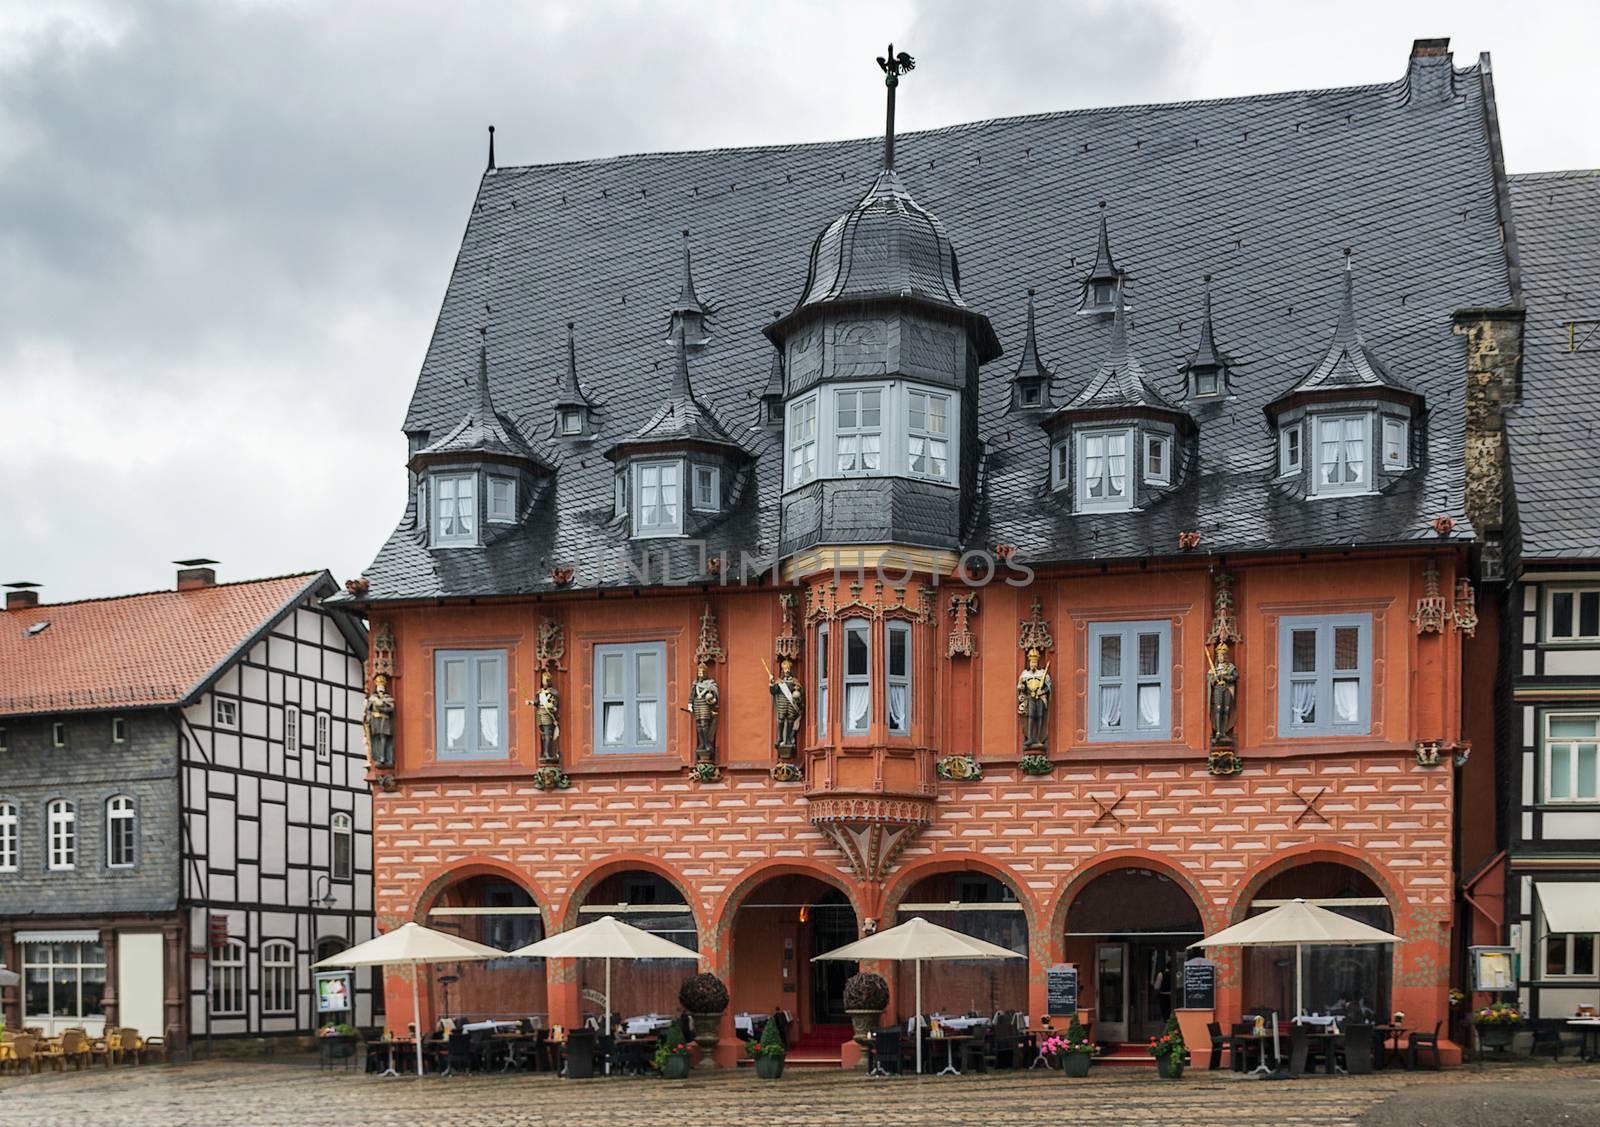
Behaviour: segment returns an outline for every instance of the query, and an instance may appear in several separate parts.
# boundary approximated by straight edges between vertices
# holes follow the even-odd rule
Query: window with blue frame
[[[1371,728],[1372,617],[1369,613],[1352,615],[1290,616],[1280,619],[1279,690],[1279,733],[1286,736],[1337,735],[1367,735]]]
[[[1097,622],[1088,626],[1090,688],[1088,738],[1092,741],[1157,740],[1169,738],[1171,730],[1171,686],[1170,623],[1165,621]]]
[[[658,754],[666,751],[664,691],[666,657],[664,641],[639,643],[597,645],[594,649],[594,751],[599,754]]]
[[[506,733],[506,650],[440,650],[435,653],[435,696],[437,757],[441,759],[500,759],[508,756]]]

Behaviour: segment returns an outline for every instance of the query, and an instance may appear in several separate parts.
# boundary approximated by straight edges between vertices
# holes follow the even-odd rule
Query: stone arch
[[[579,923],[579,910],[587,898],[602,881],[618,873],[636,870],[648,871],[667,880],[683,896],[686,907],[694,919],[697,933],[701,936],[702,949],[710,950],[707,942],[713,937],[703,905],[691,884],[678,868],[655,855],[642,853],[624,853],[611,855],[584,868],[563,899],[559,914],[560,930],[568,930]]]
[[[1280,851],[1258,865],[1247,880],[1237,888],[1227,908],[1227,919],[1230,924],[1243,921],[1256,895],[1269,880],[1296,867],[1315,862],[1326,862],[1342,865],[1355,870],[1371,880],[1388,902],[1397,934],[1405,934],[1413,925],[1413,913],[1409,901],[1400,893],[1398,884],[1383,866],[1367,855],[1345,846],[1334,843],[1307,843]]]
[[[858,887],[837,869],[818,862],[801,859],[788,859],[783,861],[760,861],[745,869],[721,897],[713,914],[715,919],[714,941],[718,952],[722,954],[721,964],[731,968],[731,952],[726,945],[736,914],[750,893],[771,879],[783,876],[809,876],[828,884],[842,892],[860,920],[866,918]]]
[[[1174,863],[1171,858],[1143,850],[1129,849],[1101,855],[1092,863],[1070,874],[1054,900],[1049,916],[1048,937],[1052,961],[1058,959],[1062,950],[1069,911],[1072,903],[1093,880],[1115,870],[1126,868],[1146,868],[1154,870],[1173,881],[1188,897],[1196,910],[1206,931],[1220,930],[1217,909],[1194,882],[1190,873]]]
[[[536,882],[529,879],[528,874],[496,858],[479,855],[446,865],[440,864],[425,872],[422,888],[413,903],[410,919],[427,927],[427,914],[447,889],[466,880],[479,876],[492,876],[507,880],[523,889],[540,909],[541,919],[548,923],[552,921],[553,904],[541,891]]]

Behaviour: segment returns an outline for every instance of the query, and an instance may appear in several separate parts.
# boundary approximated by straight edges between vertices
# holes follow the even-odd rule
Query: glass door
[[[1122,1042],[1128,1040],[1127,985],[1127,945],[1120,943],[1099,943],[1096,948],[1096,1005],[1094,1027],[1091,1036],[1096,1042]]]
[[[1134,943],[1133,950],[1136,978],[1132,996],[1129,1030],[1132,1039],[1143,1040],[1160,1033],[1174,1006],[1176,975],[1181,964],[1179,948],[1167,941]]]

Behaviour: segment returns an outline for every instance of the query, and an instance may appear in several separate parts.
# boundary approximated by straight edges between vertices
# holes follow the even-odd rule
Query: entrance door
[[[1133,981],[1129,993],[1129,1039],[1143,1040],[1160,1033],[1174,1006],[1176,977],[1181,967],[1182,948],[1167,941],[1140,941],[1132,944]]]
[[[1122,943],[1101,943],[1096,945],[1096,1007],[1092,1038],[1098,1042],[1123,1042],[1128,1040],[1128,993],[1127,970],[1128,954],[1127,945]]]
[[[859,970],[859,963],[824,960],[810,963],[811,998],[811,1025],[846,1024],[850,1021],[843,1004],[844,983]],[[858,938],[854,911],[847,905],[818,904],[809,910],[810,951],[813,956],[830,951],[854,941]]]

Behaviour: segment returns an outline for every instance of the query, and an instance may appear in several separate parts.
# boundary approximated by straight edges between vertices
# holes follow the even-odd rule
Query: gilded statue
[[[1026,665],[1017,682],[1018,714],[1023,717],[1024,737],[1023,750],[1037,750],[1046,748],[1052,683],[1047,669],[1039,666],[1040,650],[1032,646],[1026,652]]]
[[[394,765],[394,725],[395,703],[388,691],[388,676],[382,673],[374,675],[373,693],[367,698],[364,708],[364,725],[372,766],[381,769],[392,769]]]
[[[792,757],[795,753],[799,728],[803,712],[802,688],[798,679],[793,672],[793,661],[785,656],[780,662],[779,673],[775,678],[769,669],[769,689],[773,698],[777,724],[777,736],[775,747],[784,758]]]
[[[691,713],[696,732],[696,760],[703,762],[714,762],[716,734],[720,710],[720,692],[717,682],[708,674],[706,662],[702,660],[697,663],[696,679],[690,689],[690,703],[684,707]]]
[[[1216,656],[1208,672],[1208,694],[1213,746],[1231,746],[1234,741],[1234,730],[1236,719],[1236,699],[1237,671],[1230,659],[1228,643],[1220,640],[1216,646]]]

